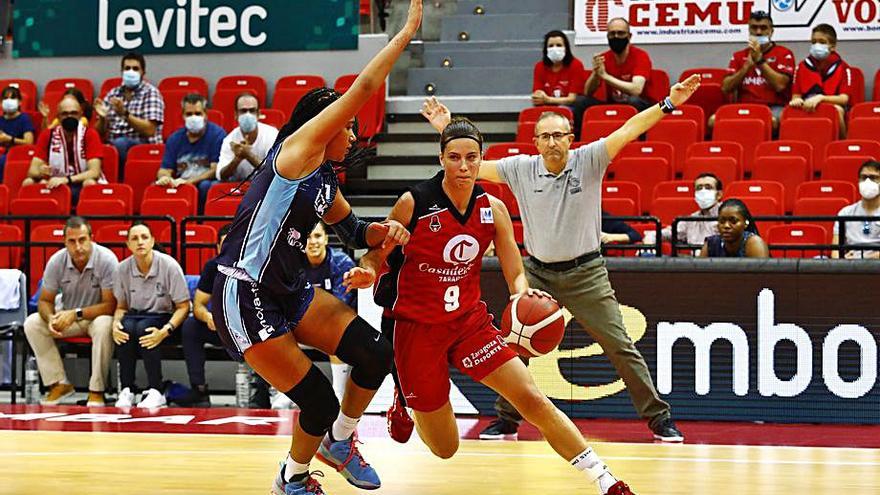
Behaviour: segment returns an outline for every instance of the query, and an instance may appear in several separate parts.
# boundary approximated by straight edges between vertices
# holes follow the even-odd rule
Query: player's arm
[[[339,132],[343,128],[351,122],[360,110],[381,86],[390,72],[394,64],[417,32],[422,18],[422,0],[411,0],[407,20],[400,32],[366,65],[352,85],[341,97],[305,124],[284,142],[276,163],[279,173],[284,177],[293,179],[298,178],[306,167],[324,159],[323,155],[327,145]]]
[[[359,266],[351,269],[343,275],[343,284],[348,290],[370,287],[384,262],[397,245],[389,243],[388,244],[371,248],[360,260]],[[407,192],[401,196],[390,212],[386,221],[406,225],[410,224],[414,210],[414,199],[411,193]]]
[[[503,275],[507,283],[510,294],[515,295],[527,292],[529,287],[519,249],[514,238],[512,223],[508,210],[501,200],[490,195],[489,199],[493,214],[495,229],[495,235],[494,242],[496,255],[499,259]]]
[[[340,238],[346,246],[352,249],[366,249],[379,246],[385,247],[389,246],[404,245],[409,239],[409,233],[401,223],[390,219],[383,222],[367,222],[358,218],[347,201],[339,191],[332,204],[323,217],[324,221]]]
[[[651,107],[630,118],[622,127],[618,129],[605,139],[605,143],[609,159],[613,159],[623,148],[627,144],[637,139],[660,121],[665,115],[658,104]],[[700,85],[700,77],[697,73],[682,82],[676,84],[672,87],[669,97],[673,105],[677,107],[687,101]]]

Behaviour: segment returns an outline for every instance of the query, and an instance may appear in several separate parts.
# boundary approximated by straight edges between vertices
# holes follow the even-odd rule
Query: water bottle
[[[25,390],[24,395],[26,404],[39,404],[40,400],[40,383],[39,372],[35,356],[31,356],[26,360],[25,375]]]
[[[244,363],[240,363],[236,372],[235,379],[235,390],[236,406],[240,408],[248,408],[251,392],[251,369]]]

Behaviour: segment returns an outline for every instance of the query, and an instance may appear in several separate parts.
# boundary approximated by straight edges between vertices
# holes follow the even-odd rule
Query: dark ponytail
[[[730,198],[721,203],[719,208],[719,212],[725,208],[730,207],[737,208],[747,223],[745,230],[759,236],[759,232],[755,221],[746,204],[742,200],[735,198]]]

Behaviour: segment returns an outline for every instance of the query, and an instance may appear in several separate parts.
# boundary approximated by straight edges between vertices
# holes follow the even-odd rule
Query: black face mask
[[[607,41],[610,48],[614,53],[619,54],[625,50],[629,43],[629,38],[611,38]]]
[[[61,125],[63,129],[69,132],[73,132],[78,128],[79,122],[78,118],[72,117],[67,117],[61,120]]]

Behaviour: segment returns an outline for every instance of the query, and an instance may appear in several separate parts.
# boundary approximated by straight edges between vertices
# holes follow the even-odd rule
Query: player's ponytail
[[[454,140],[463,138],[472,140],[478,143],[481,150],[483,145],[483,138],[481,133],[475,124],[470,120],[464,117],[454,117],[442,132],[440,145],[441,149],[441,153],[443,153],[448,143]]]

